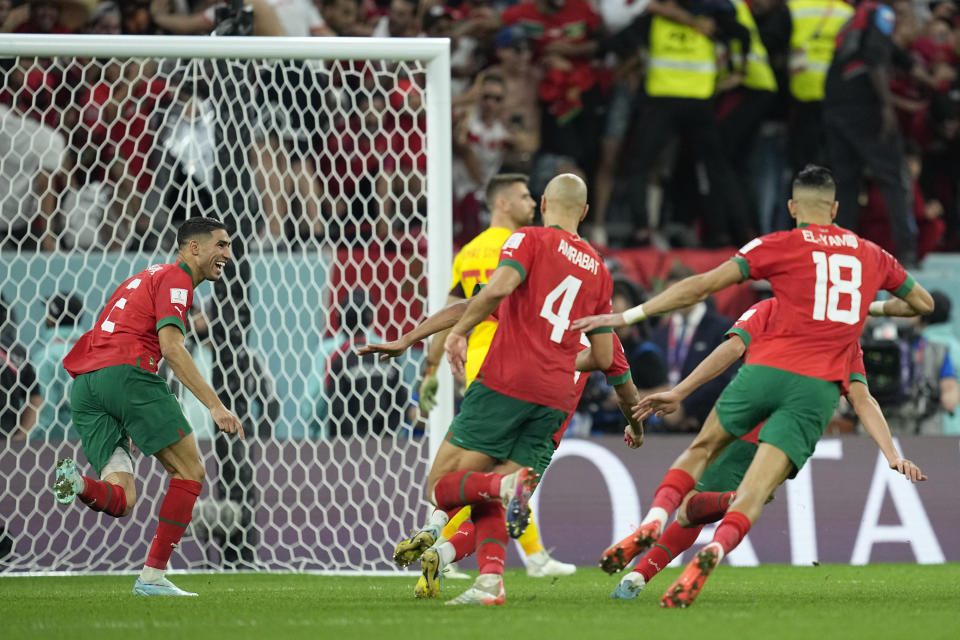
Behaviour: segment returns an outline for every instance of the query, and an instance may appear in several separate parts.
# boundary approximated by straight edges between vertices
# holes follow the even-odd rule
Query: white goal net
[[[138,502],[132,515],[119,521],[77,505],[58,506],[50,489],[56,460],[72,456],[92,476],[69,417],[69,377],[59,363],[74,341],[91,326],[116,285],[154,263],[173,262],[175,227],[191,215],[222,218],[232,234],[234,259],[219,282],[199,285],[188,325],[188,345],[203,374],[245,425],[246,442],[218,434],[203,406],[166,373],[197,435],[208,478],[187,534],[170,564],[174,569],[391,570],[392,543],[424,517],[422,490],[428,460],[438,441],[412,407],[422,353],[385,363],[354,356],[358,343],[393,338],[443,304],[450,261],[450,139],[448,43],[444,40],[177,38],[6,36],[0,44],[0,287],[3,299],[0,335],[0,572],[129,571],[143,565],[167,479],[159,463],[135,454]],[[446,425],[453,408],[449,389],[433,419],[434,430]]]

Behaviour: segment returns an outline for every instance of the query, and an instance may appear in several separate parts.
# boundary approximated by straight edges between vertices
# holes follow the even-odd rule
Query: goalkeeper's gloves
[[[419,406],[421,413],[426,414],[436,407],[436,396],[438,388],[437,365],[428,364],[425,371],[424,376],[419,388]]]

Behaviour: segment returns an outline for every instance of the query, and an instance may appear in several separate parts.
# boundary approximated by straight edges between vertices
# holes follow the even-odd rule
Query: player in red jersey
[[[134,506],[136,495],[129,439],[146,455],[156,456],[172,478],[159,512],[159,523],[144,567],[134,586],[134,595],[196,596],[178,588],[164,577],[167,563],[192,516],[192,509],[202,487],[204,472],[192,430],[165,381],[156,374],[160,361],[164,357],[177,377],[208,408],[218,429],[244,437],[238,418],[226,408],[201,375],[184,345],[185,319],[193,301],[194,288],[205,280],[217,280],[230,257],[230,240],[223,222],[198,216],[183,223],[177,233],[179,251],[176,263],[153,265],[123,282],[113,293],[92,330],[83,335],[62,362],[74,380],[71,389],[72,421],[80,434],[83,451],[101,480],[81,475],[72,459],[59,460],[53,489],[59,503],[68,504],[78,497],[87,507],[117,517],[127,516]]]
[[[537,470],[553,451],[552,437],[578,402],[573,380],[575,370],[606,369],[613,361],[613,343],[607,328],[587,335],[592,348],[581,354],[581,332],[570,330],[570,318],[595,310],[609,311],[613,279],[591,246],[577,235],[577,227],[587,212],[585,183],[573,174],[563,174],[549,181],[540,204],[545,227],[522,227],[503,243],[499,265],[484,288],[471,299],[444,343],[452,368],[462,374],[466,357],[467,333],[498,309],[499,327],[477,377],[465,395],[463,403],[435,457],[427,482],[427,498],[438,507],[427,525],[431,545],[454,511],[471,504],[478,545],[480,576],[472,587],[448,604],[501,604],[505,601],[502,578],[508,527],[513,538],[521,535],[526,524],[528,500],[539,476]],[[416,543],[420,532],[410,538]]]
[[[620,326],[695,303],[713,293],[749,278],[768,279],[780,305],[764,341],[756,346],[751,364],[743,366],[722,394],[697,437],[674,463],[654,497],[653,506],[641,523],[649,544],[657,541],[671,512],[676,509],[707,467],[729,443],[744,435],[765,419],[758,450],[737,491],[736,498],[716,531],[713,542],[702,549],[660,602],[665,607],[684,607],[693,602],[710,572],[727,552],[736,547],[762,512],[763,504],[775,487],[802,467],[823,432],[839,397],[838,383],[847,377],[847,355],[858,339],[869,311],[877,315],[921,315],[932,311],[933,299],[887,252],[849,231],[831,224],[837,213],[835,184],[829,170],[810,165],[796,176],[788,209],[799,225],[794,230],[766,235],[747,243],[731,260],[712,270],[683,280],[641,305],[622,313],[579,319],[572,326],[586,331],[603,326]],[[892,292],[898,299],[870,303],[881,288]]]
[[[417,598],[431,598],[439,595],[439,576],[445,566],[466,557],[476,550],[476,528],[472,520],[468,518],[459,522],[456,531],[446,540],[428,525],[397,545],[395,560],[402,566],[406,566],[422,556],[422,574],[415,589]],[[640,398],[639,392],[633,382],[629,366],[621,343],[614,332],[613,337],[613,362],[604,372],[607,378],[607,383],[615,389],[620,409],[628,421],[625,431],[625,440],[631,448],[639,448],[643,442],[642,421],[633,418],[632,413]],[[449,305],[397,340],[389,343],[366,345],[357,351],[360,355],[381,354],[381,359],[397,357],[419,341],[452,327],[462,316],[470,301],[464,300]],[[573,417],[572,411],[564,423],[552,436],[553,448],[537,467],[542,470],[546,468]],[[578,371],[573,378],[578,402],[589,377]],[[493,472],[508,473],[516,470],[516,463],[508,462],[495,466]],[[581,347],[589,348],[589,341],[583,337]],[[447,517],[444,511],[438,509],[440,515]],[[499,322],[498,314],[494,312],[493,316]]]
[[[657,542],[639,561],[633,572],[625,576],[611,594],[612,598],[633,599],[645,585],[677,556],[695,543],[704,524],[721,519],[735,496],[735,492],[757,450],[761,423],[745,436],[729,445],[717,459],[709,465],[694,488],[684,498],[679,508],[676,521],[667,528]],[[633,417],[642,421],[654,413],[662,415],[676,411],[688,395],[726,369],[747,353],[746,363],[752,362],[752,349],[764,336],[778,305],[776,297],[754,304],[727,332],[728,340],[719,346],[692,371],[690,375],[671,390],[647,396]],[[917,465],[900,455],[893,441],[886,421],[867,385],[862,349],[858,343],[850,353],[848,379],[841,384],[841,390],[860,418],[866,431],[878,446],[891,468],[914,482],[927,480]],[[637,543],[643,532],[639,529],[606,550],[600,567],[610,574],[620,570],[647,547]]]

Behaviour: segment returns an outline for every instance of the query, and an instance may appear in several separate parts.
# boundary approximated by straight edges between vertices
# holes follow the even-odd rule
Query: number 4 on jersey
[[[546,296],[539,315],[546,319],[553,327],[550,336],[551,341],[558,343],[562,341],[564,331],[568,329],[570,324],[569,315],[582,283],[580,279],[569,275]],[[557,301],[562,296],[556,313],[553,309]]]

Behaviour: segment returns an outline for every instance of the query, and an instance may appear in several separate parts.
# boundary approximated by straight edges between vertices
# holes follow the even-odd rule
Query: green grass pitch
[[[506,574],[507,604],[501,607],[446,607],[441,603],[469,586],[466,580],[446,580],[440,601],[416,601],[412,596],[414,578],[292,575],[175,575],[178,586],[201,593],[199,598],[136,598],[129,594],[135,577],[0,578],[0,636],[4,638],[136,639],[303,638],[329,639],[372,638],[398,640],[403,638],[467,640],[632,638],[723,639],[763,638],[769,640],[843,638],[914,638],[919,640],[960,638],[960,564],[932,566],[900,565],[736,568],[723,565],[712,575],[696,604],[687,610],[662,610],[658,598],[680,571],[666,570],[633,601],[613,601],[607,596],[618,580],[594,568],[581,568],[575,576],[555,580],[528,578],[522,571],[510,570]]]

